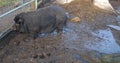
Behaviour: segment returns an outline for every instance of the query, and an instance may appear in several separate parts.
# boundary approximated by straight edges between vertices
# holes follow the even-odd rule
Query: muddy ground
[[[62,35],[57,35],[56,31],[50,34],[45,34],[47,35],[41,34],[38,39],[33,40],[33,38],[25,34],[15,33],[17,32],[12,32],[2,40],[0,42],[1,42],[0,51],[0,63],[120,63],[120,38],[120,31],[117,30],[109,27],[106,25],[115,25],[120,26],[120,21],[117,17],[113,12],[108,12],[98,8],[93,5],[86,0],[82,1],[81,0],[77,0],[69,4],[64,5],[60,5],[65,8],[69,13],[74,15],[80,17],[81,21],[79,23],[75,23],[70,21],[67,22],[67,26],[64,29]]]

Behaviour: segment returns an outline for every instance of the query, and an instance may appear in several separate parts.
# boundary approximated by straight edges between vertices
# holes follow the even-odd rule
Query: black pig
[[[29,12],[24,13],[26,12],[24,12],[19,14],[15,16],[14,20],[15,22],[15,26],[17,31],[25,33],[29,33],[33,35],[34,37],[35,38],[38,33],[50,33],[54,31],[56,28],[58,32],[58,33],[62,31],[63,28],[66,24],[67,19],[66,12],[64,9],[58,6],[49,6],[47,7],[41,8],[35,11]]]

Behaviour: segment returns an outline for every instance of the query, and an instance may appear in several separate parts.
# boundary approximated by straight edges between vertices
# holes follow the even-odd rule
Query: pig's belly
[[[53,27],[47,27],[49,28],[45,28],[41,30],[41,33],[50,33],[54,31],[56,29]]]

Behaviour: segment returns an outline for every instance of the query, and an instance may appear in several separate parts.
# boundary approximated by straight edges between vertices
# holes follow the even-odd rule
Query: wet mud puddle
[[[110,29],[105,29],[107,30],[98,30],[92,33],[94,37],[95,36],[97,37],[92,41],[94,42],[89,41],[85,43],[89,43],[88,44],[84,46],[87,47],[89,49],[98,51],[102,53],[111,54],[116,53],[120,53],[120,45],[116,42],[114,37]]]
[[[47,38],[49,36],[57,36],[58,35],[57,30],[55,30],[51,33],[47,33],[49,34],[44,33],[38,34],[38,37],[41,38],[45,38],[46,37]],[[62,31],[62,33],[65,33],[69,31],[73,31],[72,30],[66,27],[64,27]]]
[[[109,54],[120,53],[120,46],[116,41],[114,37],[110,28],[102,30],[97,30],[93,32],[92,31],[90,35],[89,38],[87,34],[82,35],[84,36],[81,40],[81,36],[80,33],[76,33],[75,31],[70,29],[66,29],[67,31],[68,32],[64,32],[62,40],[63,40],[65,47],[72,49],[81,50],[82,49],[86,49],[86,48],[90,50],[94,50],[99,52],[102,53]],[[86,39],[87,38],[89,39]]]

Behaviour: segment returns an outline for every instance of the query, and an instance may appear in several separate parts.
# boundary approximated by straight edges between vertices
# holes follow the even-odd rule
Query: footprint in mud
[[[43,59],[44,59],[51,56],[51,53],[43,53],[45,52],[38,54],[33,56],[34,59],[38,58]]]
[[[39,56],[41,59],[45,59],[46,57],[50,57],[52,55],[49,53],[41,53],[43,54],[39,54]]]
[[[77,59],[77,60],[81,60],[81,56],[78,54],[73,54],[73,57]]]
[[[50,57],[52,55],[50,53],[46,53],[48,54],[46,55]]]
[[[34,59],[38,58],[38,55],[34,55],[33,57]]]
[[[89,63],[89,62],[85,60],[83,61],[81,62],[83,63]]]
[[[14,42],[14,45],[18,46],[20,43],[20,41],[16,42]]]

